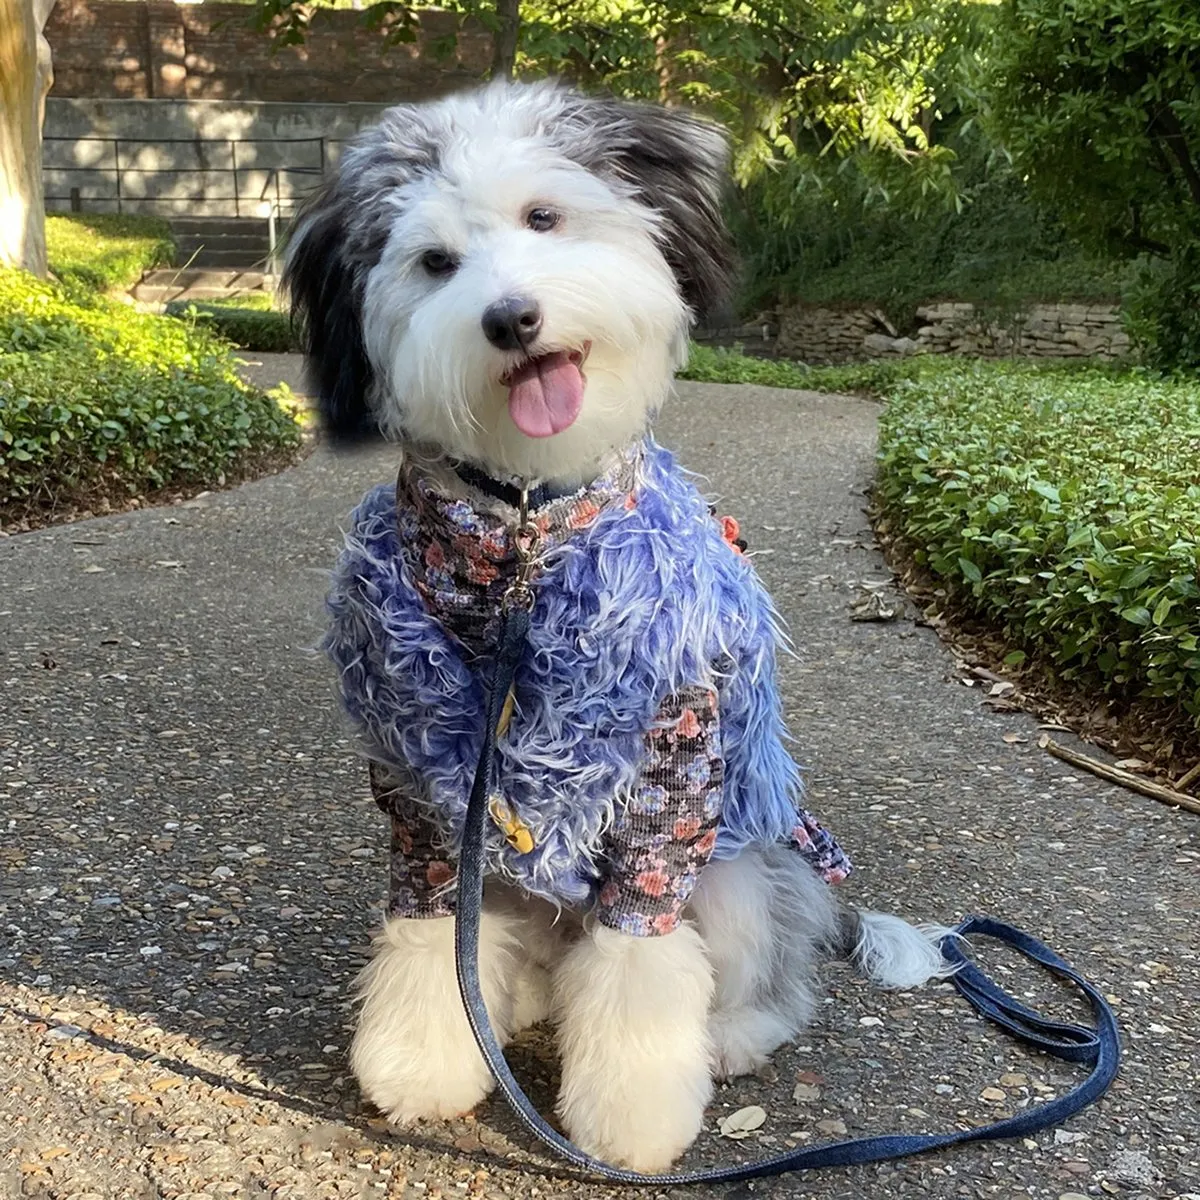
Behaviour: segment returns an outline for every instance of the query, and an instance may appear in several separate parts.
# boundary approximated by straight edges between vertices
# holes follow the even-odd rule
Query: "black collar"
[[[495,479],[472,465],[464,462],[456,462],[453,466],[454,471],[464,483],[490,497],[518,509],[520,504],[521,489],[513,483]],[[528,489],[528,509],[533,511],[555,500],[574,494],[579,488],[565,488],[551,484],[543,483]]]

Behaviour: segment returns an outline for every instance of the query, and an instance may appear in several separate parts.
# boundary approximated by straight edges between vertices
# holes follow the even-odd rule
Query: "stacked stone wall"
[[[999,320],[967,302],[945,302],[920,306],[916,311],[918,326],[913,336],[900,336],[884,314],[876,308],[835,308],[805,305],[784,306],[779,315],[779,334],[774,349],[779,355],[816,364],[835,364],[874,358],[925,353],[956,354],[979,357],[1118,358],[1128,355],[1132,347],[1121,323],[1119,306],[1112,304],[1035,304],[1024,312]]]

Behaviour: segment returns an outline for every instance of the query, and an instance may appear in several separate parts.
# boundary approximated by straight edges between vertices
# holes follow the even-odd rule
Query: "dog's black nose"
[[[517,297],[502,300],[492,304],[483,312],[482,325],[485,336],[496,347],[503,350],[517,350],[527,347],[538,336],[542,323],[542,315],[536,302],[525,298]]]

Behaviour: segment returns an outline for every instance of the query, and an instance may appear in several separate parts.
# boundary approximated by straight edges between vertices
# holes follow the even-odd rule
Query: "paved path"
[[[397,1137],[361,1113],[345,1062],[348,983],[359,966],[384,879],[383,828],[336,718],[329,670],[310,650],[321,629],[322,574],[334,554],[338,521],[366,486],[391,472],[386,451],[341,458],[321,451],[296,469],[233,492],[0,540],[0,707],[0,1121],[0,1197],[452,1197],[595,1197],[612,1193],[541,1165],[498,1103],[469,1120]],[[848,609],[862,587],[888,578],[861,511],[872,466],[875,409],[867,403],[795,392],[685,385],[661,430],[741,518],[801,652],[784,670],[788,709],[812,778],[812,803],[856,856],[855,897],[917,917],[950,921],[969,911],[994,912],[1044,936],[1111,992],[1125,1028],[1127,1066],[1111,1096],[1058,1134],[873,1167],[677,1195],[861,1197],[1176,1197],[1200,1193],[1197,1025],[1200,860],[1196,819],[1074,774],[1038,750],[1032,719],[988,712],[931,633],[908,622],[852,624]],[[840,1133],[931,1128],[984,1120],[1065,1087],[1072,1075],[981,1026],[946,989],[882,995],[836,967],[818,1024],[764,1076],[720,1089],[693,1163],[751,1156]],[[556,1070],[543,1036],[521,1042],[516,1066],[546,1100]],[[761,1133],[738,1144],[714,1135],[720,1115],[754,1101],[769,1112]],[[1003,957],[996,962],[1010,986],[1070,1010],[1070,1003]]]

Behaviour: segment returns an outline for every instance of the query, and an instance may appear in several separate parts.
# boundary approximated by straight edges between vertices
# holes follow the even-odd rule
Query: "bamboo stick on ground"
[[[1103,762],[1059,744],[1047,736],[1040,740],[1039,745],[1057,758],[1106,780],[1165,803],[1200,814],[1200,800],[1169,787],[1154,782],[1127,770]]]
[[[1188,786],[1200,778],[1200,762],[1199,762],[1189,770],[1173,785],[1174,789],[1181,792],[1185,791]]]

